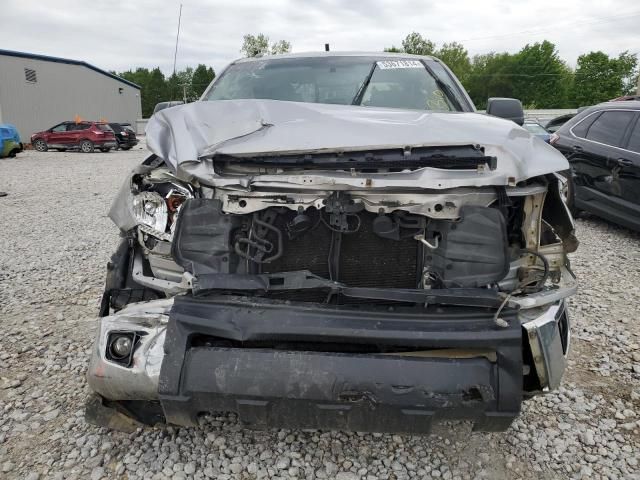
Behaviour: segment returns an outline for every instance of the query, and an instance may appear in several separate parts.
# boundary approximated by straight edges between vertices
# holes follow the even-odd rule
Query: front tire
[[[100,148],[100,151],[104,153],[106,153],[110,151],[112,149],[110,148]]]
[[[126,146],[124,147],[120,147],[120,149],[126,151],[131,149],[131,147],[130,146]]]
[[[33,146],[36,151],[42,152],[46,152],[48,149],[47,143],[43,140],[42,139],[38,139],[33,142]]]
[[[79,147],[81,152],[86,153],[92,153],[94,150],[94,146],[92,142],[88,140],[84,140],[80,143]]]

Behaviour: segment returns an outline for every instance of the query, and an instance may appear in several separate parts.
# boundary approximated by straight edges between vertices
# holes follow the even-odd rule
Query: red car
[[[37,151],[46,152],[50,147],[59,151],[64,151],[68,149],[78,149],[85,153],[93,152],[96,147],[103,152],[107,152],[112,148],[117,148],[117,143],[114,132],[107,123],[99,122],[84,121],[78,122],[68,121],[59,124],[45,131],[34,133],[31,137],[31,143]]]

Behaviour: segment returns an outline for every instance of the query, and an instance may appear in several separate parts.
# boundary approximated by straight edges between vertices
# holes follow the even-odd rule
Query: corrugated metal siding
[[[140,90],[82,66],[13,57],[0,55],[0,108],[3,122],[15,124],[24,142],[28,142],[31,134],[48,128],[65,120],[73,120],[77,114],[85,120],[96,120],[105,119],[109,121],[135,123],[141,116]],[[36,70],[37,83],[28,83],[25,78],[25,68]]]

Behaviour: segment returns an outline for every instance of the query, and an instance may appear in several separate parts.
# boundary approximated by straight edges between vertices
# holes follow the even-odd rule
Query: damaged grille
[[[351,233],[339,233],[331,230],[327,224],[317,218],[315,227],[295,238],[283,237],[283,255],[274,262],[261,265],[261,273],[275,273],[298,270],[308,270],[319,276],[332,279],[353,287],[390,288],[416,288],[418,281],[418,243],[412,238],[394,240],[379,237],[373,230],[373,221],[377,215],[363,211],[359,215],[360,222],[358,230]],[[328,295],[326,291],[270,292],[269,297],[301,301],[325,301]],[[275,225],[286,230],[286,225],[295,216],[295,212],[287,212],[279,217]],[[376,303],[375,301],[344,297],[340,295],[335,301],[339,303]],[[333,269],[331,256],[337,258]]]
[[[400,210],[376,213],[366,211],[363,206],[344,193],[335,192],[324,200],[322,207],[293,210],[285,207],[271,207],[249,214],[225,214],[220,200],[192,199],[187,201],[181,212],[172,245],[172,254],[176,262],[195,277],[193,292],[197,295],[205,295],[214,291],[297,301],[339,304],[370,304],[395,305],[399,302],[424,304],[423,283],[428,280],[427,289],[476,288],[492,284],[504,278],[509,266],[506,244],[507,235],[504,217],[499,210],[485,207],[464,206],[459,221],[432,220]],[[439,245],[427,251],[415,237],[425,233],[431,238],[439,239]],[[475,299],[483,305],[496,299]]]

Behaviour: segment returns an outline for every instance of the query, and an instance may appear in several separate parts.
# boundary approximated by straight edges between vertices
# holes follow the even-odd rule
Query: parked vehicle
[[[640,95],[625,95],[627,96],[623,96],[612,99],[611,102],[620,101],[640,101]]]
[[[31,144],[38,151],[44,152],[51,148],[60,151],[64,151],[73,149],[77,149],[85,153],[93,152],[96,147],[103,152],[107,152],[112,148],[116,148],[117,144],[114,132],[107,123],[100,122],[82,121],[78,122],[70,121],[66,121],[54,126],[47,130],[35,133],[31,137]]]
[[[138,144],[138,141],[134,130],[132,129],[130,124],[110,123],[109,125],[114,132],[117,143],[117,148],[124,150],[128,150]]]
[[[14,157],[23,150],[23,145],[21,142],[19,134],[15,126],[10,124],[0,124],[0,158],[7,157]]]
[[[524,121],[523,127],[533,135],[539,138],[549,144],[551,134],[541,125],[534,121]]]
[[[574,112],[569,114],[564,114],[556,117],[550,120],[545,124],[544,128],[551,134],[555,132],[567,122],[575,116]]]
[[[569,161],[570,169],[567,173],[567,192],[568,204],[575,214],[583,210],[633,229],[640,230],[640,102],[634,101],[604,103],[590,107],[582,111],[553,135],[551,142]]]
[[[572,218],[562,198],[559,172],[569,168],[565,157],[509,120],[479,114],[458,80],[442,62],[431,57],[389,53],[345,54],[331,52],[244,59],[234,62],[209,86],[201,101],[155,113],[147,127],[147,144],[152,154],[126,179],[109,212],[124,237],[108,266],[100,323],[88,371],[88,383],[95,393],[85,409],[88,421],[116,429],[160,422],[193,426],[201,413],[234,410],[245,425],[259,429],[270,426],[424,433],[442,419],[468,419],[481,431],[505,430],[520,411],[522,399],[559,387],[570,340],[567,299],[578,288],[565,254],[577,248]],[[490,99],[487,112],[523,122],[522,105],[515,99]]]
[[[185,103],[182,101],[167,101],[163,102],[160,102],[155,105],[154,110],[152,115],[162,110],[176,106],[182,105]]]

